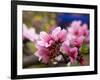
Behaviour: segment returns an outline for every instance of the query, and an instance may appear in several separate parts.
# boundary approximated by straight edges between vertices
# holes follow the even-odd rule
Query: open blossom
[[[23,24],[23,39],[26,39],[24,38],[28,39],[33,42],[38,39],[38,35],[36,33],[34,28],[29,28],[29,30],[25,24]]]
[[[82,24],[82,22],[80,21],[74,21],[70,24],[72,25],[68,28],[69,35],[71,35],[70,38],[71,38],[70,41],[73,46],[80,47],[83,43],[83,41],[85,41],[89,43],[89,32],[87,24]]]
[[[80,36],[88,36],[89,34],[89,32],[87,24],[82,24],[82,22],[80,21],[73,21],[70,26],[70,28],[68,28],[68,31],[73,34],[73,35],[77,37]]]
[[[64,28],[62,31],[60,27],[58,27],[54,29],[51,33],[41,32],[40,33],[40,39],[41,40],[37,41],[37,46],[38,46],[37,50],[38,49],[36,53],[34,54],[41,59],[43,63],[47,63],[52,62],[52,59],[53,61],[58,54],[59,54],[60,48],[63,42],[66,40],[67,32]]]
[[[66,44],[62,44],[64,45],[62,46],[65,53],[65,55],[66,53],[69,58],[71,63],[75,63],[73,62],[77,59],[78,53],[78,48],[76,47],[72,47],[72,48],[66,45]]]

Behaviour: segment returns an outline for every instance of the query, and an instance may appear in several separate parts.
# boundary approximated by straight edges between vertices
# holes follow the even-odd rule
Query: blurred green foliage
[[[81,47],[80,49],[80,53],[84,54],[85,55],[89,54],[89,49],[88,45],[84,42]]]
[[[28,49],[28,51],[29,51],[34,54],[36,50],[36,48],[34,44],[35,43],[29,42],[28,41],[26,45]]]
[[[49,12],[44,12],[30,11],[23,11],[23,23],[27,25],[29,27],[33,27],[37,30],[35,31],[40,30],[39,32],[45,30],[43,31],[49,32],[52,27],[56,26],[56,19],[57,13]],[[37,25],[37,26],[36,27],[36,25]]]

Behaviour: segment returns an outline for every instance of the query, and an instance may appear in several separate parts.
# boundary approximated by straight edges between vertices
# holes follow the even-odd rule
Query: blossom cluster
[[[23,36],[22,35],[23,39],[27,39],[33,42],[33,43],[38,39],[38,35],[36,33],[34,28],[30,28],[29,30],[25,24],[23,24],[23,34],[22,32]]]
[[[63,58],[64,60],[64,61],[67,65],[67,60],[72,64],[77,61],[78,62],[83,65],[85,64],[85,61],[82,55],[80,54],[85,52],[81,50],[86,50],[84,49],[83,48],[84,45],[87,46],[87,47],[89,51],[89,30],[88,25],[84,23],[83,25],[81,21],[73,21],[70,26],[71,27],[67,27],[67,29],[61,29],[61,27],[57,27],[50,32],[51,33],[46,33],[45,31],[41,31],[39,37],[40,38],[36,40],[36,44],[37,52],[36,50],[35,55],[39,58],[39,62],[40,61],[43,63],[48,64],[61,61]],[[29,38],[30,40],[32,39],[33,41],[33,38]],[[86,52],[87,54],[87,51]]]

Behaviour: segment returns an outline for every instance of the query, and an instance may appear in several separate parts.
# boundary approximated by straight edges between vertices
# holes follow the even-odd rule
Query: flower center
[[[56,42],[49,47],[48,48],[50,52],[50,58],[53,59],[57,56],[59,55],[60,50],[61,42],[57,41],[54,41]]]
[[[77,36],[79,33],[80,32],[76,31],[73,33]]]

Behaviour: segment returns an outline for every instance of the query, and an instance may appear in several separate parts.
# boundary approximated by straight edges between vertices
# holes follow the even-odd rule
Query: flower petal
[[[89,32],[87,24],[83,24],[82,27],[81,31],[83,32],[83,36],[88,36],[89,34]]]
[[[69,54],[69,46],[67,46],[64,42],[62,45],[62,48],[67,55]]]
[[[35,33],[35,29],[33,28],[28,29],[26,25],[24,23],[23,25],[23,38],[26,38],[33,42],[38,39],[38,35]]]
[[[38,59],[41,60],[42,60],[42,62],[47,64],[48,63],[50,58],[49,56],[49,52],[46,48],[42,48],[38,50],[34,55],[40,58]]]
[[[35,29],[34,28],[30,28],[28,32],[28,39],[33,42],[38,39],[38,35],[35,33]]]
[[[48,40],[49,36],[46,32],[42,31],[41,33],[40,31],[40,39],[46,41]]]
[[[64,28],[63,30],[61,30],[58,36],[58,38],[59,38],[61,42],[65,41],[67,36],[67,32]]]
[[[52,35],[54,39],[54,40],[58,40],[58,36],[61,30],[61,29],[62,28],[58,27],[56,28],[52,31]]]
[[[84,38],[85,37],[82,36],[78,37],[74,39],[71,41],[71,45],[78,47],[80,47],[82,45]]]
[[[43,41],[37,41],[37,45],[42,46],[46,47],[45,46],[45,42]]]
[[[70,48],[70,51],[69,56],[72,64],[76,59],[78,54],[78,50],[75,46],[74,48]]]
[[[28,37],[28,29],[26,25],[24,23],[23,25],[23,39]]]
[[[80,20],[76,21],[76,20],[72,22],[71,25],[71,26],[75,28],[75,27],[79,27],[82,23]]]

